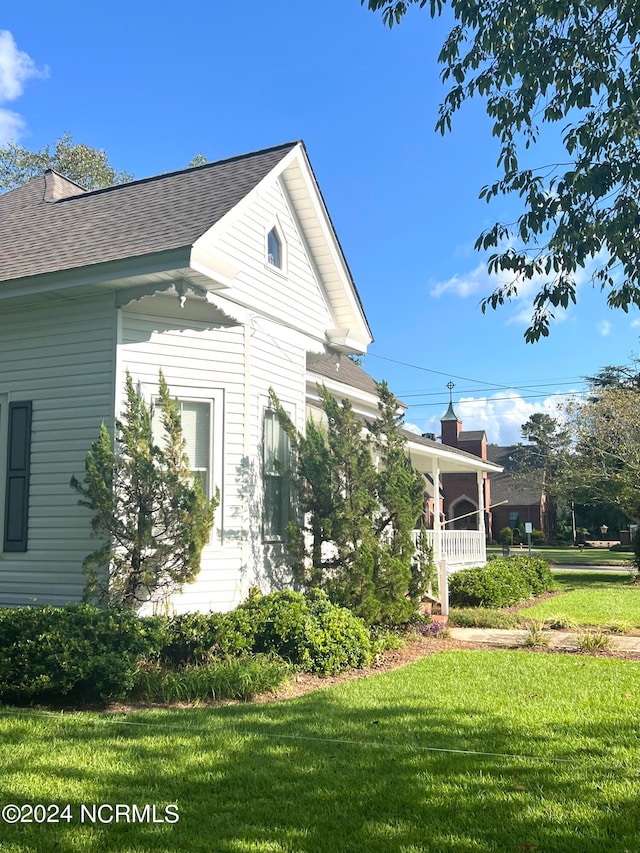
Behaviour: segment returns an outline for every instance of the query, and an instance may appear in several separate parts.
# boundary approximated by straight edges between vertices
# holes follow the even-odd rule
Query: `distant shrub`
[[[513,539],[513,531],[511,527],[508,526],[501,529],[499,533],[498,537],[500,544],[510,544]]]
[[[537,546],[545,544],[545,537],[543,531],[538,529],[533,529],[532,531],[531,538],[532,544]]]
[[[633,545],[629,544],[616,544],[609,547],[610,552],[630,553],[634,553],[634,549]]]
[[[132,613],[114,609],[101,609],[83,604],[58,608],[50,606],[0,610],[0,700],[17,704],[36,701],[58,701],[62,698],[84,702],[100,701],[125,695],[133,684],[138,658],[149,649],[149,641],[142,628],[141,621]]]
[[[518,556],[494,559],[482,567],[462,570],[452,575],[449,582],[450,605],[457,607],[481,607],[496,608],[507,607],[538,595],[545,591],[555,588],[549,564],[539,557]]]

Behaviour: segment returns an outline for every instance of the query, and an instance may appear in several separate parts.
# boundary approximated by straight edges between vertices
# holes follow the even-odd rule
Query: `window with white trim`
[[[193,479],[198,479],[206,496],[211,497],[213,493],[212,460],[213,425],[212,408],[212,401],[204,400],[178,399],[182,429],[190,469]],[[162,409],[157,401],[153,407],[152,425],[154,441],[163,448],[166,440],[166,435],[162,422]]]
[[[278,541],[284,539],[287,523],[292,519],[291,498],[292,457],[289,437],[280,422],[275,411],[268,409],[264,411],[263,442],[263,473],[264,491],[263,536],[265,540]]]
[[[267,260],[269,264],[281,270],[283,269],[283,243],[276,227],[275,226],[268,232],[267,239]]]

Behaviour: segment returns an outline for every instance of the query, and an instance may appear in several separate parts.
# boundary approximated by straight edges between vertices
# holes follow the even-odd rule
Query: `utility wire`
[[[169,724],[113,718],[96,720],[80,719],[84,725],[104,726],[117,725],[169,730],[183,734],[202,734],[212,736],[229,733],[246,738],[260,737],[273,740],[289,740],[318,743],[340,746],[348,745],[360,747],[454,754],[472,756],[572,764],[576,763],[575,758],[563,758],[484,751],[418,745],[414,743],[402,742],[365,741],[319,736],[267,732],[259,730],[249,731],[238,729],[232,726],[217,725],[215,729],[193,726],[183,727]],[[47,718],[66,722],[70,720],[79,721],[76,715],[26,711],[18,709],[12,710],[2,708],[0,715]]]

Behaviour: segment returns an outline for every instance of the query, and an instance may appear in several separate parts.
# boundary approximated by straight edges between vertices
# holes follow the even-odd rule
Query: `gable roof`
[[[473,430],[469,431],[461,431],[458,436],[458,441],[478,441],[486,438],[486,434],[484,430]]]
[[[60,176],[51,171],[32,180],[24,186],[0,195],[0,281],[4,281],[141,256],[189,246],[236,205],[299,143],[291,142],[282,145],[196,167],[91,192],[79,191],[74,195],[64,195],[69,191],[68,184],[61,193]]]
[[[491,444],[486,447],[488,460],[506,468],[503,472],[490,475],[491,487],[491,498],[494,503],[505,501],[514,506],[540,505],[542,493],[542,472],[532,472],[526,475],[516,474],[508,469],[509,457],[516,446],[500,446]]]

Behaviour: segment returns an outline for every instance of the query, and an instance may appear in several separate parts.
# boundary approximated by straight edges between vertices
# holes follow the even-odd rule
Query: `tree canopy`
[[[407,453],[397,401],[385,383],[379,383],[379,417],[364,423],[347,400],[338,403],[324,387],[319,390],[327,426],[310,419],[305,434],[299,434],[272,393],[272,401],[291,440],[296,460],[298,492],[300,496],[302,524],[291,522],[287,532],[295,584],[305,589],[320,588],[327,592],[332,601],[347,607],[371,624],[402,625],[414,619],[433,575],[431,555],[424,541],[415,546],[411,532],[424,514],[425,478],[413,468]]]
[[[639,391],[616,387],[600,389],[597,397],[570,405],[567,410],[568,422],[574,444],[567,472],[566,488],[578,502],[589,504],[609,504],[620,510],[630,522],[640,523],[640,395]]]
[[[627,311],[633,305],[640,307],[640,130],[638,106],[640,99],[640,5],[634,0],[360,0],[379,13],[390,27],[401,22],[411,6],[428,7],[432,18],[441,15],[447,6],[456,20],[439,53],[443,80],[451,85],[440,107],[436,128],[443,134],[451,129],[453,116],[470,97],[482,97],[500,147],[498,180],[480,190],[481,199],[512,195],[521,198],[524,210],[513,223],[498,222],[479,236],[475,248],[494,250],[488,261],[489,272],[506,272],[509,279],[481,302],[482,309],[499,307],[516,295],[524,281],[535,278],[542,283],[533,300],[531,322],[524,336],[529,343],[547,335],[554,309],[576,303],[578,273],[593,265],[592,279],[607,295],[608,305]],[[544,126],[559,128],[565,154],[560,162],[528,165]]]
[[[122,171],[118,172],[111,164],[104,150],[90,147],[83,143],[75,143],[70,133],[66,131],[54,144],[52,149],[48,144],[38,151],[31,151],[11,141],[0,147],[0,190],[9,190],[21,185],[48,169],[52,169],[76,182],[85,189],[90,190],[103,188],[132,180],[134,176]]]

